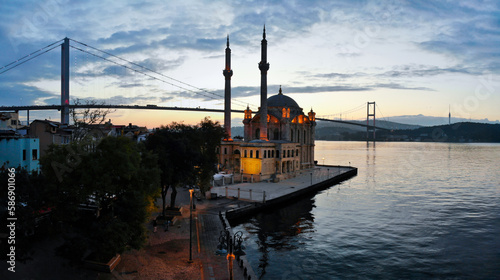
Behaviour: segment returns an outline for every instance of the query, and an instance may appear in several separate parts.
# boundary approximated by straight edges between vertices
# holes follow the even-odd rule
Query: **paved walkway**
[[[188,264],[189,254],[189,192],[184,188],[179,188],[175,205],[182,206],[182,216],[177,216],[167,232],[165,225],[159,224],[157,232],[153,231],[152,223],[148,223],[149,237],[148,245],[144,249],[131,251],[124,253],[122,261],[112,274],[114,279],[183,279],[222,280],[229,279],[228,264],[226,256],[216,256],[219,234],[224,229],[219,216],[219,211],[224,211],[246,203],[227,199],[207,200],[199,201],[195,199],[196,209],[193,213],[192,234],[192,255],[193,263]],[[238,280],[249,279],[244,276],[244,271],[235,260],[233,264],[233,279]],[[245,263],[249,274],[254,275],[248,263]],[[161,206],[161,199],[156,203]],[[171,197],[168,193],[167,198]],[[154,217],[160,214],[156,213]]]
[[[306,188],[312,185],[352,170],[350,167],[332,166],[319,166],[311,170],[306,170],[302,172],[297,177],[276,183],[261,182],[255,183],[242,183],[220,187],[216,187],[212,188],[211,192],[224,197],[233,197],[249,201],[261,202],[277,198],[288,194],[298,190]]]
[[[220,232],[224,230],[222,222],[219,215],[219,211],[225,212],[224,211],[238,206],[238,202],[226,199],[220,199],[216,200],[204,201],[207,206],[201,209],[197,209],[197,228],[199,236],[198,243],[198,256],[202,263],[203,276],[202,279],[214,280],[215,279],[229,279],[229,273],[227,256],[225,255],[219,256],[215,254],[219,240]],[[233,279],[239,280],[248,279],[244,272],[244,268],[247,267],[247,274],[252,276],[252,279],[257,279],[254,274],[249,264],[245,261],[243,266],[239,265],[241,261],[235,260],[233,262]]]

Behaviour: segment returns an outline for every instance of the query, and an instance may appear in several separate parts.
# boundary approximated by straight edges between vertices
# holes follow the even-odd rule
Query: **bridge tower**
[[[369,141],[370,141],[370,135],[371,133],[369,132],[373,132],[373,137],[371,140],[374,141],[375,141],[376,137],[376,133],[375,124],[376,118],[375,114],[376,108],[376,103],[374,102],[367,102],[367,131],[366,140]],[[370,119],[372,122],[372,124],[370,124]]]
[[[70,64],[69,53],[69,38],[66,37],[61,47],[61,124],[69,124],[69,68]]]

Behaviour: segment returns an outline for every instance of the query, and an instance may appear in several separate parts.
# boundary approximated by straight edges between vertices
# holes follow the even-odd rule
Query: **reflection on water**
[[[284,207],[278,208],[260,213],[241,225],[235,230],[243,230],[239,227],[242,227],[247,237],[246,244],[252,243],[257,245],[258,251],[258,268],[255,272],[259,277],[263,277],[269,264],[269,252],[273,251],[286,252],[296,251],[300,245],[296,240],[298,235],[314,232],[314,217],[311,210],[315,207],[313,196],[307,196]]]
[[[402,143],[326,142],[316,141],[316,158],[325,158],[325,163],[335,165],[352,165],[359,168],[357,176],[334,187],[280,209],[259,215],[237,226],[246,236],[247,256],[257,274],[263,279],[332,279],[363,278],[367,279],[444,278],[494,279],[500,275],[500,174],[499,170],[500,144]]]

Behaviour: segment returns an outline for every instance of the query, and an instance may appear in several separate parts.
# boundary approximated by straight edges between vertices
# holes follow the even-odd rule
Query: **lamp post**
[[[233,253],[233,242],[231,238],[232,237],[229,237],[228,242],[228,252],[227,256],[228,264],[229,280],[233,280],[233,260],[235,259],[235,255]]]
[[[242,244],[243,240],[243,233],[240,231],[236,232],[232,237],[229,232],[230,228],[229,227],[222,231],[221,232],[219,238],[219,242],[218,249],[216,252],[217,255],[222,255],[227,253],[226,257],[228,261],[228,269],[229,279],[233,280],[233,262],[235,258],[247,254],[242,250],[245,248]]]
[[[189,254],[189,258],[188,263],[192,263],[193,262],[192,257],[192,203],[193,189],[189,189],[190,195],[190,204],[189,208],[190,210],[190,233]]]

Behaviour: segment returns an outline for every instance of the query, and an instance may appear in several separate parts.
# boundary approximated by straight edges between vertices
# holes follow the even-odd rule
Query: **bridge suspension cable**
[[[346,110],[341,112],[327,115],[319,116],[321,118],[327,118],[337,116],[348,115],[354,113],[358,111],[361,111],[362,109],[366,109],[366,103],[364,103],[351,109]]]
[[[376,104],[376,108],[377,108],[382,117],[382,120],[387,122],[388,121],[384,116],[381,111],[379,106],[377,105],[379,104]]]
[[[168,84],[182,89],[196,94],[201,94],[206,97],[216,100],[220,98],[224,98],[224,96],[209,91],[181,81],[158,72],[149,68],[128,60],[99,49],[89,45],[70,38],[70,40],[74,42],[94,50],[105,54],[140,68],[176,82],[196,89],[207,94],[204,94],[175,84],[153,76],[144,72],[116,62],[104,57],[97,55],[74,46],[71,47],[94,56],[115,64],[130,70],[144,75],[154,79]],[[232,101],[240,103],[240,107],[245,105],[249,103],[247,103],[237,100],[233,98]]]
[[[198,94],[198,92],[172,83],[160,78],[154,76],[139,70],[135,69],[132,68],[126,65],[122,64],[119,63],[104,57],[84,50],[80,48],[74,46],[70,46],[70,47],[80,51],[102,59],[112,63],[119,66],[123,67],[127,69],[143,75],[147,76],[151,78],[171,85],[182,89],[193,93]],[[204,96],[212,99],[216,99],[218,98],[212,96],[204,95]]]
[[[7,68],[1,72],[0,71],[0,75],[19,66],[31,60],[48,52],[54,49],[59,46],[62,39],[40,49],[27,55],[16,60],[0,68],[0,70]],[[38,53],[42,51],[45,50],[44,52],[40,53]],[[51,49],[46,49],[49,48]]]
[[[76,43],[91,49],[102,53],[130,64],[139,68],[175,82],[195,89],[196,90],[190,89],[158,77],[157,77],[145,72],[117,62],[110,59],[75,46],[71,45],[70,47],[114,64],[156,80],[193,93],[197,95],[202,95],[205,97],[215,100],[219,100],[224,98],[224,96],[195,86],[181,81],[158,72],[154,70],[131,61],[120,57],[78,41],[70,38],[68,39]],[[61,39],[27,55],[24,56],[4,66],[0,67],[0,75],[15,68],[27,62],[52,50],[60,46],[63,39]],[[238,103],[237,106],[244,106],[251,105],[257,107],[256,105],[245,102],[232,98],[231,102]]]

